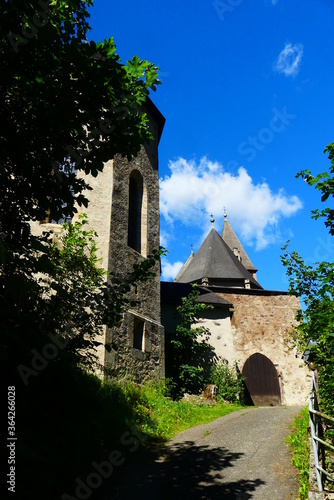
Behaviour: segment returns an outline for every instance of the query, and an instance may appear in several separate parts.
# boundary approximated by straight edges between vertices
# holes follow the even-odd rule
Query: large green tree
[[[5,372],[0,381],[7,383],[1,395],[4,400],[7,396],[7,387],[15,397],[15,404],[11,401],[8,423],[2,432],[10,438],[15,435],[15,441],[7,441],[8,445],[15,442],[15,460],[10,463],[15,469],[15,496],[23,500],[75,498],[76,478],[85,479],[92,471],[92,461],[105,461],[113,449],[119,449],[122,433],[116,421],[129,433],[131,418],[124,399],[119,391],[107,388],[100,380],[88,377],[86,372],[97,366],[96,349],[100,343],[104,324],[113,326],[130,303],[127,293],[136,281],[150,278],[150,267],[156,262],[154,257],[144,261],[128,275],[119,279],[115,275],[112,283],[105,283],[105,272],[99,265],[94,231],[87,229],[87,218],[82,214],[76,222],[64,224],[56,243],[50,235],[45,237],[35,257],[20,254],[21,268],[15,259],[11,264],[18,270],[12,276],[12,289],[1,301],[1,367]],[[4,455],[4,471],[9,472],[8,449],[4,445],[0,452],[0,458]],[[23,272],[26,276],[27,293],[21,293],[22,276]],[[11,299],[16,300],[15,309],[11,305]],[[65,495],[70,491],[75,496]],[[29,279],[31,271],[35,276]]]
[[[52,361],[65,363],[74,368],[78,367],[90,370],[99,367],[99,361],[96,351],[98,346],[103,344],[104,325],[112,327],[118,324],[124,311],[135,304],[131,298],[130,289],[139,281],[145,281],[153,276],[152,269],[159,258],[159,251],[154,252],[149,258],[139,264],[127,275],[120,276],[113,272],[111,283],[105,280],[107,272],[100,267],[100,261],[97,256],[96,231],[87,229],[88,219],[83,213],[77,221],[62,224],[62,231],[55,242],[51,233],[46,233],[35,257],[31,256],[26,262],[26,256],[20,255],[19,260],[24,262],[21,269],[28,276],[25,283],[28,287],[28,297],[24,294],[24,301],[17,305],[15,321],[3,325],[3,333],[7,337],[6,348],[10,346],[13,359],[18,363],[16,369],[25,387]],[[6,296],[3,305],[10,311],[11,307]],[[13,262],[14,266],[18,267],[18,262]]]
[[[149,91],[158,84],[157,69],[151,62],[141,60],[136,56],[125,64],[121,64],[112,38],[101,42],[88,41],[90,0],[30,0],[0,0],[0,226],[0,330],[2,335],[13,340],[16,330],[18,341],[30,331],[40,330],[36,293],[36,275],[50,272],[47,263],[52,257],[39,258],[48,251],[44,240],[31,236],[29,221],[70,217],[76,212],[75,205],[88,205],[82,191],[87,187],[82,177],[75,175],[79,170],[96,176],[103,168],[103,163],[118,154],[130,158],[138,152],[141,146],[151,138],[145,104]]]
[[[121,64],[112,38],[99,43],[87,40],[89,13],[88,9],[93,4],[92,0],[0,0],[0,196],[1,200],[0,221],[2,232],[18,241],[23,235],[22,222],[33,219],[43,219],[47,213],[53,219],[73,215],[75,203],[82,204],[87,203],[82,193],[85,183],[76,177],[73,167],[96,176],[103,168],[103,163],[118,153],[129,158],[138,152],[141,144],[150,139],[148,120],[143,108],[150,89],[154,89],[159,82],[157,78],[157,68],[150,62],[141,60],[136,56],[125,64]]]
[[[322,408],[329,413],[334,416],[334,289],[334,263],[325,261],[319,262],[312,265],[306,264],[304,258],[294,251],[290,252],[286,244],[282,260],[287,269],[290,285],[290,292],[300,297],[305,305],[304,310],[300,310],[297,317],[297,325],[294,332],[294,341],[301,351],[305,350],[309,341],[313,339],[311,350],[312,360],[319,372],[319,384],[322,401]],[[331,164],[328,172],[323,172],[314,177],[309,170],[304,170],[298,173],[296,177],[301,177],[309,185],[320,191],[322,202],[331,202],[334,195],[334,143],[327,146],[324,152],[328,154]],[[331,234],[334,235],[334,209],[330,206],[321,210],[317,209],[312,211],[312,219],[324,218],[326,226]]]
[[[16,389],[17,444],[16,449],[17,495],[21,498],[58,498],[64,475],[61,443],[68,441],[74,449],[73,474],[79,474],[81,457],[76,444],[87,439],[68,426],[72,394],[77,381],[83,381],[81,367],[91,368],[96,361],[94,353],[103,324],[115,325],[130,301],[127,294],[137,280],[148,279],[159,256],[159,252],[138,266],[126,277],[112,276],[112,282],[106,283],[104,273],[99,267],[93,233],[85,228],[85,219],[66,226],[60,246],[53,244],[48,235],[38,238],[30,234],[29,221],[34,220],[71,218],[75,212],[75,206],[88,204],[82,192],[87,187],[82,177],[76,175],[79,170],[96,176],[103,168],[103,163],[117,155],[132,157],[151,137],[145,103],[149,93],[158,83],[156,66],[136,57],[122,65],[112,39],[98,43],[88,40],[90,0],[0,0],[0,319],[2,383],[7,384],[1,398],[6,399],[8,385]],[[81,385],[82,397],[75,399],[79,405],[77,419],[85,414],[85,386]],[[50,479],[50,469],[58,469],[54,475],[56,486]],[[86,457],[88,469],[96,456]],[[41,475],[45,477],[42,489],[39,479]],[[4,446],[0,454],[7,454]]]

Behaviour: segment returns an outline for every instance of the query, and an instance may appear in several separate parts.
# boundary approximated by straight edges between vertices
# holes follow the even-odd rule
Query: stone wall
[[[113,160],[106,163],[102,172],[96,177],[90,175],[83,177],[92,189],[84,192],[89,201],[88,208],[80,208],[79,213],[85,212],[88,216],[89,226],[97,232],[98,256],[102,259],[101,265],[111,273],[108,279],[112,279],[112,272],[123,278],[132,271],[133,265],[142,262],[148,254],[159,247],[159,194],[157,160],[151,165],[153,154],[150,150],[156,148],[156,143],[152,140],[152,144],[142,147],[136,158],[130,162],[125,158],[117,156]],[[143,237],[147,238],[144,255],[128,246],[129,177],[133,170],[139,171],[144,180],[144,186],[148,200],[147,209],[143,214]],[[105,338],[103,343],[112,343],[115,348],[112,353],[107,353],[102,345],[99,349],[99,358],[102,365],[123,376],[126,371],[129,376],[133,369],[131,350],[126,349],[127,341],[123,337],[123,327],[105,332]],[[159,279],[160,271],[158,262],[154,268],[155,278],[145,283],[141,284],[130,292],[131,299],[137,301],[136,312],[160,324],[160,284]],[[147,370],[145,365],[149,357],[148,353],[145,360],[140,363],[143,373]],[[127,327],[128,335],[132,334]]]
[[[104,269],[108,269],[110,232],[111,209],[112,205],[114,162],[111,160],[104,164],[103,171],[98,173],[96,177],[90,175],[86,175],[81,171],[78,172],[78,177],[83,178],[88,185],[93,189],[91,190],[85,190],[83,194],[88,198],[89,204],[87,208],[83,207],[79,207],[78,214],[83,213],[87,213],[89,224],[89,228],[94,229],[97,233],[98,257],[102,259],[101,265]]]
[[[154,145],[141,148],[136,158],[129,162],[124,158],[117,157],[114,161],[114,176],[110,225],[110,235],[108,268],[121,274],[125,274],[131,271],[134,264],[144,260],[145,256],[128,246],[128,207],[129,179],[131,171],[135,169],[141,173],[147,194],[148,203],[146,220],[147,234],[147,255],[159,248],[159,182],[157,165],[151,165],[150,158],[150,151]],[[155,268],[155,279],[145,284],[139,285],[137,293],[133,295],[134,299],[140,297],[140,302],[136,308],[138,312],[150,317],[156,321],[160,321],[160,270],[158,262]]]
[[[152,321],[149,317],[140,315],[135,311],[129,311],[124,314],[124,318],[121,327],[107,331],[107,341],[112,343],[112,351],[106,357],[107,362],[106,367],[108,376],[117,376],[117,378],[128,379],[139,383],[152,378],[159,379],[165,376],[164,329],[160,323]],[[144,323],[144,344],[142,349],[135,348],[133,342],[133,330],[134,320],[140,318]]]
[[[160,265],[156,263],[154,271],[156,276],[147,282],[139,284],[137,288],[132,291],[132,299],[138,302],[132,313],[126,313],[122,327],[107,331],[107,342],[111,343],[113,348],[111,353],[106,353],[105,364],[110,373],[123,377],[129,377],[141,382],[150,377],[161,378],[164,374],[164,330],[161,324],[160,293]],[[143,214],[147,219],[143,229],[143,237],[147,232],[147,242],[145,246],[148,255],[159,248],[159,184],[156,148],[157,143],[154,141],[149,145],[142,147],[138,155],[131,162],[119,157],[114,160],[114,176],[112,202],[109,255],[108,269],[115,270],[121,274],[126,274],[132,270],[133,265],[143,261],[145,257],[127,245],[128,199],[128,180],[131,172],[134,168],[140,172],[144,180],[145,189],[147,194],[147,214]],[[135,316],[143,319],[145,323],[145,344],[142,351],[133,348],[131,344],[132,327],[131,322]]]
[[[230,365],[232,365],[236,359],[232,329],[231,324],[230,313],[228,308],[216,308],[205,312],[205,318],[200,319],[198,322],[199,325],[209,329],[210,332],[209,343],[214,347],[217,358],[223,359],[227,360]]]
[[[300,307],[299,299],[293,296],[278,293],[272,294],[218,293],[224,298],[233,303],[234,309],[231,320],[231,325],[235,357],[241,369],[248,358],[255,353],[261,353],[270,359],[276,368],[279,376],[283,404],[291,405],[296,404],[306,404],[308,395],[310,374],[300,356],[291,346],[289,342],[296,312]]]
[[[158,250],[160,236],[159,219],[158,135],[158,129],[153,119],[151,119],[150,126],[155,139],[141,148],[137,156],[130,161],[118,155],[104,165],[104,169],[97,177],[85,176],[85,180],[93,189],[84,193],[90,201],[88,207],[79,210],[88,214],[89,227],[97,231],[99,252],[103,267],[110,272],[109,278],[112,282],[112,273],[124,277],[133,270],[133,265],[141,262],[154,250]],[[153,278],[131,290],[128,296],[137,303],[130,312],[124,314],[124,319],[120,327],[105,330],[103,342],[112,345],[112,352],[107,352],[102,346],[99,350],[100,363],[105,367],[105,373],[120,378],[128,378],[140,382],[150,377],[161,378],[165,374],[164,353],[164,329],[161,324],[160,287],[160,264],[156,263]],[[135,170],[140,173],[143,179],[146,202],[143,206],[142,217],[142,236],[144,243],[140,253],[128,245],[129,187],[130,174]],[[133,344],[133,330],[134,318],[140,319],[144,324],[144,341],[141,349],[134,349]]]
[[[113,171],[114,173],[113,159],[104,164],[104,169],[95,177],[91,175],[86,175],[81,171],[78,172],[78,177],[83,178],[88,185],[93,189],[91,190],[85,190],[84,194],[89,201],[88,207],[78,207],[78,214],[73,218],[74,222],[81,213],[87,213],[89,224],[89,229],[93,229],[98,234],[96,239],[98,248],[97,256],[101,259],[101,267],[108,270],[109,252],[110,226],[112,199]],[[104,327],[103,334],[96,339],[101,344],[96,348],[100,366],[104,368],[105,360],[106,327]],[[99,371],[98,375],[102,376],[103,371]]]
[[[149,118],[150,130],[153,138],[149,143],[142,146],[138,154],[131,161],[118,155],[112,160],[105,162],[103,171],[98,173],[97,178],[78,170],[78,177],[83,178],[92,189],[84,192],[89,202],[87,208],[78,206],[78,212],[74,220],[82,213],[87,213],[90,228],[97,232],[98,256],[101,260],[101,266],[109,272],[107,279],[112,282],[114,273],[121,279],[132,273],[134,264],[139,264],[154,251],[159,250],[160,238],[160,228],[158,160],[158,146],[165,120],[149,98],[145,105],[145,110]],[[126,312],[122,323],[118,328],[106,329],[98,340],[103,344],[97,349],[100,365],[105,368],[105,374],[109,373],[118,377],[128,378],[140,382],[150,377],[162,378],[165,372],[164,329],[161,324],[160,287],[160,264],[158,261],[152,270],[154,277],[130,290],[128,296],[133,303],[131,311]],[[143,192],[143,203],[140,203],[141,197],[136,198],[135,212],[141,205],[141,230],[142,242],[141,246],[134,245],[128,240],[129,212],[129,190],[131,173],[140,180],[139,185]],[[41,224],[32,222],[32,229],[35,234],[41,234],[43,230],[52,230],[55,239],[60,237],[61,227],[56,224]],[[142,341],[140,345],[135,340],[135,328],[136,324],[142,324]],[[138,234],[138,220],[135,216],[131,228],[135,231],[130,234]],[[104,347],[106,343],[113,345],[110,353]],[[131,197],[132,202],[136,197]]]
[[[291,405],[306,405],[310,386],[310,372],[298,353],[291,346],[289,342],[296,313],[300,306],[299,299],[284,292],[259,291],[242,289],[222,289],[214,292],[234,307],[216,303],[213,310],[205,311],[205,317],[199,320],[199,324],[209,329],[211,334],[208,342],[215,348],[215,353],[218,358],[225,359],[232,366],[236,361],[241,372],[245,363],[251,355],[259,353],[265,356],[270,360],[277,372],[280,386],[282,404]],[[173,294],[171,288],[164,286],[166,302],[162,304],[163,322],[168,336],[172,337],[178,321],[176,310],[178,303],[177,299],[173,302]],[[176,283],[174,295],[180,300],[178,287]]]

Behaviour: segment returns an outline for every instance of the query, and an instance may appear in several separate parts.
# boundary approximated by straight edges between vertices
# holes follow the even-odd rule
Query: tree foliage
[[[69,219],[76,213],[76,206],[87,206],[84,190],[89,188],[80,172],[97,176],[106,161],[118,155],[131,159],[151,137],[145,103],[149,93],[159,82],[155,65],[136,56],[126,63],[121,64],[113,39],[97,42],[88,40],[90,0],[0,0],[0,307],[0,356],[3,373],[2,382],[16,388],[18,425],[17,454],[17,488],[20,498],[38,498],[55,497],[63,482],[74,480],[71,474],[81,472],[80,445],[87,451],[86,437],[72,423],[87,414],[87,387],[80,367],[91,369],[97,365],[96,350],[102,340],[99,336],[104,325],[113,326],[118,323],[124,310],[132,304],[129,292],[137,281],[149,279],[160,255],[159,249],[126,276],[113,274],[108,281],[97,257],[94,231],[88,231],[86,217],[65,225],[57,243],[49,232],[38,238],[30,233],[30,221]],[[65,440],[75,452],[76,467],[65,470],[62,465]],[[105,444],[93,431],[90,441],[98,448]],[[27,477],[35,478],[32,488],[26,488]],[[35,474],[36,469],[46,479],[40,482]],[[79,388],[81,393],[74,399],[72,392]],[[54,465],[56,472],[50,476],[49,471]],[[97,459],[93,452],[90,459]]]
[[[297,325],[294,332],[294,341],[300,351],[304,351],[310,339],[316,341],[316,345],[311,348],[312,361],[319,371],[320,394],[322,398],[322,408],[334,416],[334,280],[334,263],[323,261],[310,265],[306,264],[303,258],[295,251],[290,252],[287,244],[283,249],[282,261],[287,270],[290,286],[290,293],[297,295],[302,299],[305,305],[305,309],[298,312],[297,319]],[[334,194],[334,144],[329,144],[325,150],[331,162],[329,172],[324,172],[314,177],[309,170],[304,170],[298,173],[296,177],[302,177],[309,185],[314,187],[321,192],[321,202],[330,201]],[[322,210],[312,210],[312,218],[325,218],[325,224],[331,234],[334,234],[334,210],[329,207]]]
[[[75,203],[86,206],[87,202],[82,192],[85,186],[84,180],[78,178],[73,170],[82,170],[95,176],[103,169],[103,163],[113,158],[117,154],[130,158],[138,152],[141,145],[151,138],[147,116],[143,108],[149,89],[154,89],[158,83],[156,66],[136,56],[125,64],[121,64],[112,38],[99,43],[86,39],[90,28],[88,23],[89,13],[88,8],[92,6],[92,0],[29,0],[0,0],[0,116],[0,195],[2,202],[0,210],[0,221],[3,232],[18,240],[22,233],[22,224],[28,220],[43,220],[48,213],[51,219],[57,220],[64,216],[72,216],[75,211]]]
[[[61,247],[51,243],[50,236],[36,237],[30,233],[30,221],[49,219],[71,218],[77,210],[75,206],[88,205],[83,190],[89,188],[80,172],[97,176],[106,161],[118,155],[130,158],[138,152],[141,146],[152,138],[144,105],[150,91],[159,83],[156,65],[135,56],[125,64],[121,64],[113,39],[97,42],[88,40],[90,0],[0,0],[0,244],[0,304],[1,358],[15,368],[20,362],[29,363],[33,352],[40,352],[50,340],[50,335],[67,345],[66,349],[60,349],[62,357],[67,355],[70,363],[92,365],[102,324],[112,326],[118,322],[125,307],[129,305],[128,293],[135,281],[148,279],[159,257],[159,250],[125,277],[114,275],[108,284],[98,265],[93,233],[85,229],[86,219],[65,226]]]
[[[329,143],[323,152],[328,155],[328,159],[332,162],[329,168],[329,172],[323,172],[314,177],[309,170],[303,170],[298,173],[297,176],[303,178],[309,186],[314,186],[321,194],[321,202],[325,202],[333,197],[334,197],[334,143]],[[323,218],[326,220],[324,222],[331,235],[334,235],[334,209],[330,207],[326,207],[325,209],[321,210],[318,209],[312,210],[312,218],[316,219]]]
[[[25,386],[40,372],[34,365],[34,356],[55,362],[60,360],[73,367],[83,367],[89,370],[98,368],[97,346],[104,344],[103,329],[105,325],[112,327],[118,324],[124,311],[135,304],[131,298],[131,289],[137,282],[149,279],[154,275],[152,270],[160,257],[160,251],[153,252],[149,258],[134,267],[133,271],[126,276],[113,273],[112,280],[106,280],[106,272],[100,267],[95,239],[96,233],[92,230],[86,230],[88,220],[83,213],[76,222],[63,224],[62,232],[57,241],[53,240],[52,233],[45,233],[34,252],[17,255],[6,270],[7,288],[0,305],[2,341],[1,358],[10,363],[19,373]]]
[[[202,390],[208,375],[208,366],[212,357],[214,349],[208,342],[210,335],[209,329],[203,326],[196,326],[205,311],[212,309],[212,306],[198,302],[199,291],[196,289],[196,285],[193,285],[193,290],[187,297],[183,297],[181,305],[176,308],[180,319],[176,329],[175,339],[171,340],[172,346],[172,353],[175,377],[179,393],[197,393]]]

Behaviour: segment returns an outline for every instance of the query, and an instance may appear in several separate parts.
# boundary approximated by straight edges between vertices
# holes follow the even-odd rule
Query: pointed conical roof
[[[174,280],[175,281],[179,281],[178,279],[184,272],[191,262],[194,257],[194,253],[192,250],[188,258],[177,274]]]
[[[225,218],[223,227],[221,237],[224,241],[229,247],[233,251],[235,247],[240,253],[241,262],[246,269],[251,273],[256,273],[258,269],[253,265],[242,245],[231,226],[225,214],[224,216]]]
[[[184,283],[190,283],[199,282],[203,279],[208,279],[210,284],[221,286],[237,286],[244,287],[245,280],[249,280],[252,288],[261,288],[261,287],[219,235],[213,227],[197,252],[192,258],[187,260],[186,263],[180,271],[174,281]]]

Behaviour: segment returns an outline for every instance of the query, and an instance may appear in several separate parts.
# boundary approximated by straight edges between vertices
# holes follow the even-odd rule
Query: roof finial
[[[212,228],[214,228],[214,224],[215,220],[213,217],[213,215],[211,212],[211,216],[210,221],[212,224]]]
[[[193,249],[193,244],[191,244],[191,255],[193,255],[194,254]]]
[[[227,221],[227,213],[225,205],[224,208],[224,217]]]

